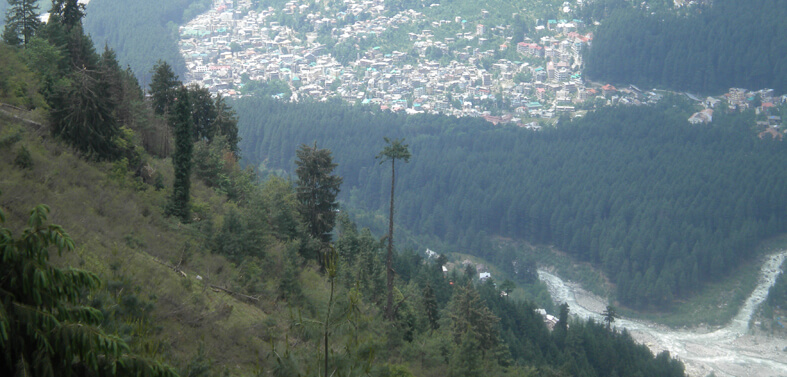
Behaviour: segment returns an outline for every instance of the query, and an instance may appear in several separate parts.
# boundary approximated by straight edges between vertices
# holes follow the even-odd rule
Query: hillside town
[[[592,43],[592,34],[580,19],[549,19],[534,27],[532,39],[526,34],[515,44],[510,25],[471,24],[459,16],[449,20],[429,20],[423,13],[410,9],[393,14],[382,0],[344,0],[342,10],[334,12],[294,0],[288,1],[280,11],[271,7],[260,9],[250,0],[215,0],[211,9],[180,28],[180,49],[188,70],[185,81],[207,87],[213,94],[234,97],[253,94],[254,89],[266,84],[279,90],[266,95],[293,101],[311,100],[322,101],[337,97],[347,102],[378,106],[383,110],[410,114],[425,113],[481,117],[494,124],[513,124],[537,130],[546,121],[564,114],[581,117],[585,109],[607,105],[639,105],[657,103],[664,94],[635,87],[618,88],[610,84],[587,83],[582,77],[582,50]],[[748,108],[762,92],[763,103],[780,104],[787,100],[784,96],[773,99],[772,91],[750,92],[734,88],[723,97],[703,100],[689,96],[705,108],[688,119],[693,124],[711,123],[715,104],[723,100],[732,109]],[[361,49],[389,31],[426,24],[432,28],[407,33],[408,48],[387,51],[379,46]],[[332,44],[352,46],[354,54],[343,65],[324,43],[326,37]],[[306,32],[299,32],[281,22],[283,15],[307,20]],[[762,126],[779,127],[782,121],[766,107],[769,118]],[[449,37],[438,38],[440,29],[451,27],[461,30]],[[581,6],[582,0],[573,3],[565,2],[561,9],[569,17],[572,7]],[[496,58],[513,49],[518,60]]]
[[[378,105],[383,110],[482,117],[494,123],[518,122],[523,119],[550,118],[561,112],[574,112],[574,104],[610,92],[585,88],[581,78],[581,49],[592,40],[592,35],[581,33],[581,20],[550,20],[536,30],[549,30],[551,35],[510,45],[511,36],[503,44],[493,46],[487,37],[505,33],[506,26],[469,25],[460,17],[430,22],[435,29],[451,23],[461,24],[464,32],[441,39],[435,37],[434,28],[407,35],[412,44],[409,52],[393,51],[384,53],[380,47],[357,52],[355,59],[343,65],[318,42],[318,31],[329,32],[336,42],[366,40],[392,29],[424,20],[424,14],[409,9],[387,18],[383,0],[347,0],[347,11],[328,16],[318,11],[305,15],[315,30],[299,39],[300,34],[276,21],[276,9],[254,10],[250,0],[240,0],[234,8],[231,1],[217,0],[212,9],[181,28],[180,48],[188,67],[187,81],[205,86],[213,92],[228,96],[241,96],[246,83],[278,80],[286,83],[292,92],[291,100],[299,101],[309,97],[319,102],[337,96],[348,102]],[[523,61],[499,59],[484,69],[483,60],[494,58],[496,51],[515,49]],[[290,1],[281,12],[289,13],[310,12],[308,5]],[[453,59],[444,64],[427,56],[433,49],[445,54],[453,51]],[[501,100],[506,103],[509,111],[488,105]],[[465,47],[455,52],[450,49],[460,40]],[[544,61],[538,65],[524,61]],[[347,18],[360,20],[348,24]],[[371,16],[358,18],[363,13]]]

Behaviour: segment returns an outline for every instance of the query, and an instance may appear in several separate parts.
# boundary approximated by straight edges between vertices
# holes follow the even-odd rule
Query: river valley
[[[712,373],[719,377],[726,376],[742,377],[747,376],[770,377],[787,376],[787,339],[778,338],[749,331],[748,325],[758,306],[766,299],[768,291],[782,271],[780,267],[787,257],[787,249],[766,258],[761,269],[758,284],[732,321],[720,328],[709,329],[705,328],[675,329],[642,320],[623,318],[617,318],[613,325],[619,330],[624,328],[638,341],[647,345],[655,354],[666,350],[674,357],[678,358],[685,364],[687,374],[691,376],[703,377]],[[546,283],[553,298],[558,303],[568,303],[571,314],[583,318],[592,318],[600,323],[603,319],[602,313],[607,305],[605,300],[584,290],[577,284],[565,281],[545,270],[538,270],[539,278]]]

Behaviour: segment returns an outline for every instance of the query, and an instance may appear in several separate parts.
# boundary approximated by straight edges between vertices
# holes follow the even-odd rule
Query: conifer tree
[[[477,339],[477,335],[471,330],[463,334],[457,348],[451,358],[449,373],[449,377],[473,377],[482,375],[482,360],[481,353],[477,351],[481,345]]]
[[[238,144],[240,141],[238,134],[238,118],[235,111],[229,106],[221,95],[217,95],[215,102],[215,116],[213,129],[222,135],[225,136],[230,149],[235,155],[237,157],[239,157],[239,149]]]
[[[161,60],[152,68],[153,76],[150,85],[149,91],[152,98],[152,105],[155,113],[159,115],[164,115],[169,112],[169,107],[173,104],[178,88],[181,84],[171,67],[167,62]]]
[[[3,42],[11,46],[16,46],[21,45],[22,41],[12,24],[6,24],[3,30],[2,38]]]
[[[114,106],[109,93],[109,85],[94,71],[86,69],[80,69],[75,71],[70,75],[71,85],[58,91],[52,101],[53,133],[61,137],[87,156],[99,160],[113,159],[117,154],[118,150],[114,139],[120,132],[114,116]]]
[[[35,0],[8,0],[9,7],[6,13],[5,28],[3,34],[3,39],[7,44],[15,46],[21,44],[26,46],[41,25],[39,18],[39,9]]]
[[[499,337],[497,328],[499,320],[484,303],[478,292],[473,286],[470,281],[464,286],[459,288],[449,304],[449,308],[448,312],[452,322],[451,330],[453,335],[454,340],[457,344],[461,344],[464,335],[469,332],[473,332],[479,341],[481,352],[491,350],[499,344]]]
[[[552,334],[558,347],[562,349],[566,346],[566,338],[568,334],[568,325],[569,315],[570,309],[568,303],[564,303],[560,305],[559,310],[558,322],[555,326]]]
[[[101,56],[99,63],[99,74],[101,78],[108,86],[109,101],[112,103],[115,110],[115,117],[119,124],[124,125],[130,124],[131,114],[129,107],[130,98],[134,93],[126,93],[128,86],[124,82],[127,78],[124,71],[120,67],[114,51],[105,44],[105,48]]]
[[[193,122],[192,133],[194,142],[202,140],[212,141],[217,131],[215,128],[216,124],[217,112],[209,90],[196,84],[192,84],[188,86],[189,96],[192,106]]]
[[[568,327],[568,321],[570,309],[568,303],[564,303],[560,305],[559,309],[560,309],[559,313],[558,322],[556,327],[562,329],[563,331],[567,331]]]
[[[408,145],[403,143],[405,139],[398,139],[392,140],[385,136],[384,140],[388,145],[375,157],[380,160],[380,164],[390,160],[392,169],[391,184],[391,193],[389,219],[388,244],[386,265],[387,275],[387,300],[385,310],[385,318],[389,320],[394,320],[393,293],[394,274],[393,267],[393,236],[394,224],[393,220],[394,212],[395,165],[397,159],[403,160],[405,163],[409,162],[411,155],[408,149]]]
[[[618,315],[617,314],[615,307],[611,305],[607,305],[605,310],[602,314],[604,318],[604,321],[608,330],[611,329],[611,324],[614,322]]]
[[[53,0],[52,7],[50,11],[50,21],[55,21],[65,26],[67,30],[71,30],[74,26],[81,26],[81,21],[85,14],[85,5],[78,2],[78,0]]]
[[[285,264],[282,277],[278,288],[280,297],[292,303],[298,302],[303,297],[303,291],[298,277],[300,272],[300,266],[301,260],[295,247],[289,246],[285,252]]]
[[[424,309],[430,329],[435,330],[439,328],[439,313],[436,298],[432,289],[431,284],[427,283],[423,291],[423,303]]]
[[[165,211],[168,216],[178,216],[184,223],[190,221],[189,215],[190,211],[190,178],[191,174],[193,145],[192,136],[192,117],[191,104],[189,100],[189,93],[187,87],[181,86],[173,100],[172,110],[169,116],[169,125],[175,132],[175,151],[172,158],[175,175],[173,190]]]
[[[296,162],[297,186],[297,197],[300,205],[299,210],[307,226],[311,236],[324,243],[330,242],[332,230],[335,224],[337,205],[336,198],[340,190],[342,178],[331,174],[338,164],[333,163],[330,150],[324,149],[318,149],[315,142],[314,147],[303,144],[296,153],[297,158]]]
[[[60,269],[49,262],[49,251],[74,251],[75,243],[61,226],[46,223],[50,207],[38,205],[31,212],[27,226],[19,237],[15,237],[10,229],[0,226],[0,285],[0,376],[148,376],[177,377],[176,373],[169,367],[142,356],[130,354],[128,345],[118,336],[105,333],[101,326],[103,316],[99,310],[82,304],[81,297],[100,286],[101,282],[96,274],[72,268]],[[0,224],[6,218],[0,209]]]

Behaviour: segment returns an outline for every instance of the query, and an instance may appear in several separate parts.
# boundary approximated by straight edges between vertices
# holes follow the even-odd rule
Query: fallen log
[[[250,296],[236,292],[229,290],[225,288],[214,285],[210,284],[212,285],[209,285],[212,289],[222,291],[229,294],[243,298],[257,302],[259,302],[260,299],[257,297]]]

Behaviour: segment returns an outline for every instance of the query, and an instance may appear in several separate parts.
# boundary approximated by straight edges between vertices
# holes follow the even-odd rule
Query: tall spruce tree
[[[87,156],[97,160],[104,160],[116,158],[118,151],[115,138],[120,133],[114,114],[114,104],[111,100],[109,84],[96,71],[85,69],[77,69],[68,77],[72,80],[70,86],[59,89],[52,101],[53,133],[62,138]]]
[[[195,142],[202,140],[211,141],[218,131],[215,127],[216,125],[217,111],[210,93],[208,89],[197,84],[192,84],[188,86],[189,92],[189,98],[192,105],[193,123],[192,134]]]
[[[398,139],[392,140],[385,136],[384,140],[388,145],[375,157],[380,160],[380,164],[390,160],[392,169],[389,221],[388,243],[386,264],[387,278],[387,298],[385,312],[385,317],[389,320],[393,320],[395,315],[393,304],[393,285],[394,281],[393,258],[394,204],[395,180],[395,161],[399,159],[407,163],[411,156],[407,144],[403,144],[404,139]]]
[[[193,141],[192,136],[192,112],[188,89],[182,85],[173,98],[172,108],[169,117],[169,126],[175,130],[175,151],[172,158],[175,178],[173,185],[173,190],[165,211],[168,216],[178,216],[184,224],[190,221],[190,180],[192,164]]]
[[[453,338],[457,345],[461,344],[463,336],[467,333],[472,331],[479,342],[481,352],[485,352],[493,349],[499,342],[498,325],[499,319],[485,304],[480,295],[469,280],[466,285],[458,288],[451,301],[448,307],[448,314],[451,319],[451,330]]]
[[[164,115],[169,111],[169,107],[173,104],[178,88],[181,84],[170,65],[166,61],[159,60],[157,64],[152,68],[153,75],[149,91],[152,98],[152,105],[155,113],[159,115]]]
[[[435,295],[430,283],[427,283],[423,290],[423,307],[425,315],[430,329],[435,330],[439,329],[439,311]]]
[[[21,44],[26,46],[41,25],[41,21],[38,19],[39,13],[39,9],[35,0],[8,0],[9,7],[6,12],[5,29],[3,33],[3,38],[6,43],[10,45],[17,45]]]
[[[75,26],[81,26],[81,20],[85,15],[85,4],[78,3],[78,0],[53,0],[50,12],[50,21],[55,21],[65,26],[67,30],[71,30]]]
[[[315,142],[314,147],[303,144],[296,153],[297,158],[296,162],[297,186],[297,196],[299,203],[299,210],[303,219],[307,225],[310,235],[324,243],[331,242],[331,232],[335,224],[337,205],[336,198],[340,190],[342,178],[331,174],[337,165],[332,160],[331,151],[326,149],[318,149]]]

